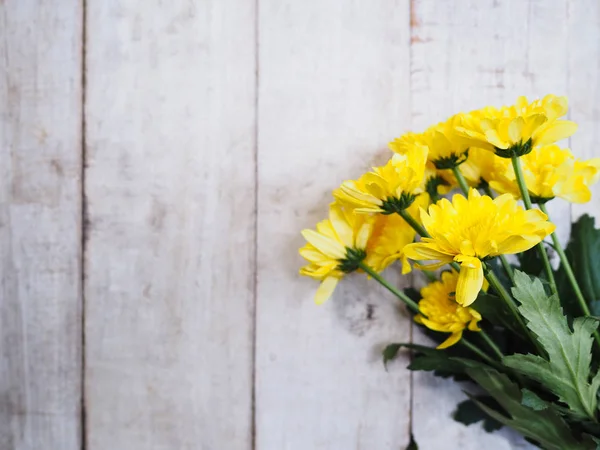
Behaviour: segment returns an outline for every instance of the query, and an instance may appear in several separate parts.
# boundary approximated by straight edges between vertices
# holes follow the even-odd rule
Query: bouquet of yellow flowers
[[[600,384],[600,334],[597,329],[600,312],[600,233],[591,217],[585,215],[573,225],[568,246],[563,250],[545,205],[557,197],[579,204],[591,200],[590,186],[600,178],[600,159],[581,160],[555,143],[575,133],[577,124],[563,119],[568,109],[566,98],[550,95],[532,102],[521,96],[514,105],[460,113],[418,134],[409,132],[389,144],[394,154],[384,166],[374,168],[357,179],[343,182],[334,192],[328,218],[317,224],[316,229],[301,232],[308,243],[299,252],[308,262],[299,273],[321,281],[315,297],[317,304],[328,300],[337,285],[349,272],[361,272],[383,285],[408,307],[415,321],[438,346],[434,348],[408,343],[389,344],[383,352],[384,363],[395,357],[403,347],[414,353],[409,369],[433,371],[435,375],[475,383],[479,388],[457,407],[454,418],[466,424],[481,421],[488,432],[507,425],[541,448],[555,450],[600,449],[600,415],[598,399]],[[428,276],[429,284],[420,290],[397,288],[382,276],[382,271],[399,260],[403,275],[416,268]],[[553,251],[560,259],[555,269],[548,255]],[[453,188],[463,192],[448,197]]]

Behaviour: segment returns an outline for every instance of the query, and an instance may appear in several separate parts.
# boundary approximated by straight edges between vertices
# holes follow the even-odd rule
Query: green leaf
[[[540,256],[539,250],[535,247],[530,249],[517,255],[521,271],[534,276],[539,276],[543,272],[544,268],[543,261]]]
[[[572,226],[570,239],[565,251],[579,285],[585,298],[590,305],[591,310],[600,311],[600,230],[595,228],[594,218],[584,214]],[[568,313],[579,314],[580,310],[575,296],[565,272],[561,265],[558,270],[555,277],[559,290],[559,295]]]
[[[387,363],[395,358],[402,345],[397,343],[393,343],[388,345],[384,348],[384,349],[382,353],[383,357],[383,363],[387,371]]]
[[[411,432],[410,439],[410,441],[407,447],[406,446],[406,450],[419,450],[419,448],[415,440],[414,441],[414,437]]]
[[[474,400],[468,399],[456,405],[457,407],[452,416],[455,420],[467,426],[478,422],[483,421],[483,427],[485,431],[492,432],[502,428],[502,424],[492,418],[481,410]],[[476,396],[475,399],[480,402],[489,406],[495,402],[492,397],[486,396]]]
[[[466,370],[469,375],[474,380],[498,402],[503,410],[501,412],[479,401],[475,397],[471,398],[484,412],[499,422],[516,430],[528,438],[540,443],[543,448],[549,450],[589,450],[589,446],[584,443],[578,441],[573,437],[567,424],[558,413],[550,408],[542,411],[535,411],[522,404],[522,395],[519,387],[506,376],[491,368],[479,367],[472,367]]]
[[[528,389],[524,388],[521,390],[522,394],[522,399],[521,401],[523,405],[528,407],[536,411],[541,411],[547,409],[550,405],[542,399],[535,393]]]
[[[462,356],[462,352],[458,349],[450,349],[440,350],[421,345],[408,343],[395,343],[387,346],[384,350],[384,361],[386,362],[395,357],[401,348],[407,348],[415,351],[414,357],[408,367],[409,370],[420,371],[433,371],[435,376],[446,378],[451,377],[458,381],[463,381],[468,380],[464,369],[470,365],[480,364],[478,361],[454,356],[452,355]]]
[[[507,306],[505,302],[495,295],[489,294],[482,291],[478,296],[475,302],[471,306],[485,318],[495,325],[502,326],[510,330],[521,337],[523,332],[514,316]]]
[[[597,393],[600,386],[600,378],[598,374],[590,381],[591,350],[593,341],[592,334],[599,324],[592,318],[578,318],[573,321],[573,332],[569,327],[567,319],[563,314],[558,299],[554,294],[548,298],[539,279],[532,279],[521,271],[515,271],[515,286],[512,291],[515,298],[520,302],[519,311],[528,322],[527,327],[533,331],[537,339],[548,355],[548,359],[533,354],[506,356],[503,360],[504,364],[538,382],[552,392],[576,414],[585,417],[594,418],[597,404]]]

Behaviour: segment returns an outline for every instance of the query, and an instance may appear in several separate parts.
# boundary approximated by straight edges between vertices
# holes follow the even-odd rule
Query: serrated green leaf
[[[527,326],[535,334],[536,338],[548,355],[548,359],[533,354],[506,356],[503,360],[504,364],[538,382],[548,389],[570,408],[572,412],[583,417],[594,418],[597,404],[597,392],[600,385],[600,378],[598,374],[590,381],[592,334],[599,324],[593,318],[578,318],[573,321],[573,332],[569,327],[567,319],[563,314],[558,299],[555,295],[548,297],[539,279],[532,279],[521,271],[515,271],[515,286],[512,291],[515,298],[520,302],[519,311],[528,322]]]
[[[506,376],[491,368],[477,367],[472,367],[466,370],[469,375],[476,382],[498,402],[504,411],[501,412],[479,401],[475,397],[471,398],[485,413],[499,422],[516,430],[528,438],[540,443],[542,447],[548,450],[590,450],[590,446],[576,440],[573,436],[567,424],[557,412],[551,409],[536,411],[522,405],[522,395],[519,387]]]
[[[521,390],[522,394],[522,398],[521,403],[526,406],[536,411],[541,411],[546,409],[550,406],[547,403],[531,390],[525,388]]]
[[[502,428],[502,424],[492,418],[480,409],[473,400],[468,399],[456,405],[457,407],[452,416],[454,420],[467,426],[482,421],[484,430],[487,432],[492,432]],[[492,397],[486,396],[476,396],[476,400],[491,407],[490,403],[495,402]]]

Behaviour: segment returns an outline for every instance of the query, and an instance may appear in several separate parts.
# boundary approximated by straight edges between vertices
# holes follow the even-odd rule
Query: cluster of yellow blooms
[[[444,348],[459,341],[465,328],[476,332],[481,316],[471,307],[483,286],[487,270],[486,261],[497,256],[520,253],[537,245],[556,229],[543,211],[531,208],[531,202],[541,205],[556,197],[579,203],[590,201],[590,186],[600,178],[600,159],[577,160],[569,149],[559,147],[556,142],[573,134],[577,128],[575,123],[563,119],[568,109],[566,97],[548,96],[532,102],[521,96],[514,105],[499,108],[491,107],[456,115],[418,134],[409,132],[389,144],[394,156],[383,166],[374,168],[356,180],[345,181],[333,192],[334,200],[330,207],[329,218],[317,224],[316,230],[303,230],[307,243],[299,252],[309,262],[300,273],[322,281],[315,298],[320,304],[330,297],[340,279],[350,272],[361,270],[375,277],[396,260],[402,261],[402,273],[411,272],[410,258],[418,269],[436,269],[447,264],[453,265],[454,270],[442,273],[441,279],[422,289],[420,303],[413,307],[416,321],[433,330],[452,334],[439,348]],[[440,197],[458,185],[465,195],[456,194],[450,200]],[[527,210],[516,202],[523,199]],[[421,261],[435,261],[427,266]],[[494,199],[492,189],[500,195]]]

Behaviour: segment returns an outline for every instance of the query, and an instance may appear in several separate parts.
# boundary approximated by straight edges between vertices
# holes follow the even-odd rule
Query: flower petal
[[[463,306],[467,306],[473,303],[476,299],[483,285],[484,276],[481,261],[477,258],[470,258],[462,262],[457,284],[456,295],[456,301]]]
[[[315,297],[315,303],[320,305],[329,299],[333,293],[340,279],[336,277],[326,277],[322,282],[317,290]]]
[[[577,130],[578,126],[575,122],[564,120],[557,120],[542,129],[538,136],[534,134],[535,138],[534,145],[538,146],[541,145],[551,144],[573,135]]]
[[[453,333],[448,338],[437,347],[439,350],[447,348],[459,342],[462,337],[462,331],[457,332]]]
[[[320,234],[313,230],[306,229],[302,231],[303,237],[311,244],[320,251],[331,258],[340,259],[344,259],[346,256],[346,250],[342,244],[329,237]]]
[[[437,260],[452,261],[452,255],[446,254],[439,250],[438,246],[434,243],[424,243],[420,242],[418,243],[413,243],[408,245],[404,248],[404,252],[407,257],[414,260],[422,259],[429,260]]]

